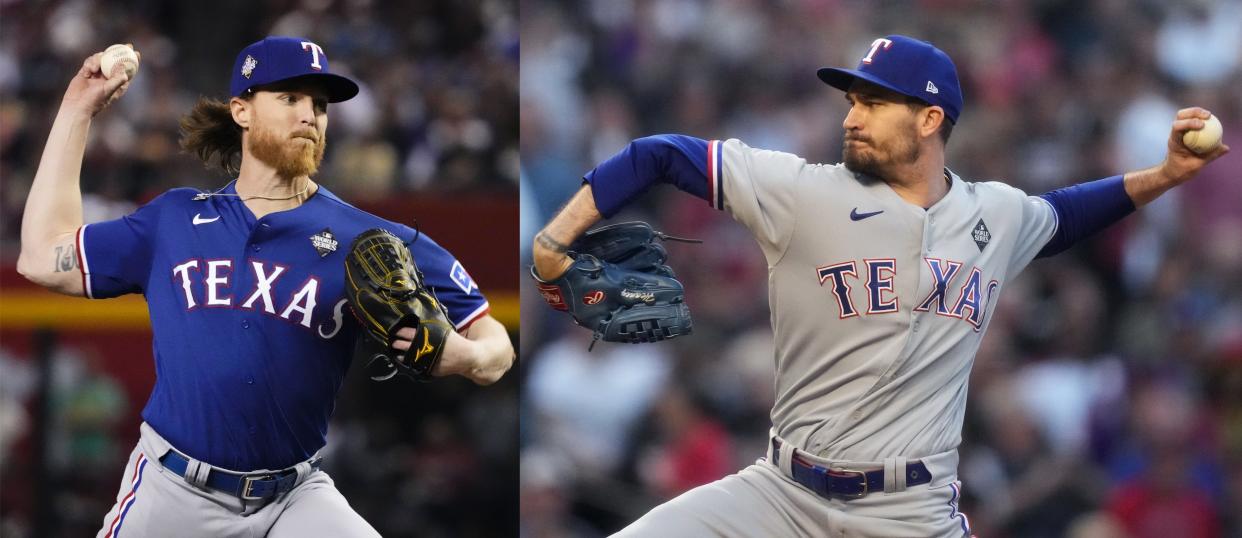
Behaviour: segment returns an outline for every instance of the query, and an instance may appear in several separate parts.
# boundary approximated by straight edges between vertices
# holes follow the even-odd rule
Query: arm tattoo
[[[561,254],[568,252],[569,247],[557,241],[544,232],[540,232],[536,237],[536,242],[552,251]]]
[[[68,244],[55,247],[56,255],[54,272],[66,272],[71,271],[77,268],[76,248],[74,244]]]

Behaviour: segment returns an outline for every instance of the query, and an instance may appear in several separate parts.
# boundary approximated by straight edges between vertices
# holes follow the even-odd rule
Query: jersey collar
[[[962,190],[960,177],[946,167],[943,172],[950,184],[948,192],[939,200],[931,206],[926,208],[908,202],[895,192],[885,181],[865,173],[853,172],[855,178],[881,198],[899,207],[904,207],[910,210],[911,214],[918,215],[935,212],[941,207],[951,205],[950,199],[956,197],[958,192]]]
[[[222,196],[217,199],[219,199],[235,203],[243,203],[236,190],[237,179],[233,179],[222,188],[215,192],[218,194],[228,194],[232,196]],[[324,198],[337,201],[341,201],[337,196],[326,189],[323,184],[317,184],[317,188],[299,207],[306,205],[313,202],[322,195]]]

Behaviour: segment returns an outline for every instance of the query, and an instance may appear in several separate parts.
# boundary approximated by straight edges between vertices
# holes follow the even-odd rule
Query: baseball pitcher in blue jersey
[[[482,385],[494,382],[510,368],[515,354],[504,327],[489,315],[489,304],[462,264],[428,236],[354,208],[312,180],[324,155],[329,105],[357,95],[357,83],[330,71],[327,51],[308,39],[270,36],[241,50],[232,69],[229,101],[201,99],[181,123],[183,148],[207,162],[218,164],[237,179],[213,192],[173,188],[126,217],[84,225],[79,180],[91,119],[125,93],[129,81],[122,69],[110,77],[100,72],[100,53],[87,58],[69,85],[54,123],[24,210],[18,270],[30,280],[59,293],[97,299],[141,292],[149,305],[157,379],[143,412],[140,439],[125,469],[115,503],[97,536],[377,536],[377,532],[348,505],[319,464],[328,422],[361,331],[347,307],[343,259],[353,238],[366,230],[381,227],[404,241],[454,326],[432,375],[462,375]],[[394,354],[408,350],[414,329],[398,331]]]
[[[640,138],[584,176],[586,184],[534,240],[535,275],[541,285],[583,272],[582,256],[568,257],[575,240],[599,219],[613,216],[652,184],[669,183],[735,218],[753,234],[767,260],[769,301],[775,342],[776,394],[767,456],[736,474],[692,490],[655,509],[620,532],[618,536],[775,536],[970,537],[969,519],[958,510],[957,447],[960,443],[970,369],[1002,289],[1035,258],[1056,254],[1197,175],[1201,169],[1230,150],[1223,145],[1199,155],[1183,144],[1183,133],[1203,128],[1210,113],[1202,108],[1183,108],[1171,121],[1167,152],[1159,165],[1032,196],[1001,182],[968,182],[946,167],[945,146],[964,106],[955,66],[947,54],[925,41],[896,35],[875,39],[855,69],[822,68],[818,78],[843,93],[850,110],[843,119],[843,164],[815,164],[791,154],[752,148],[738,140],[705,140],[679,134]],[[550,292],[545,298],[556,308],[581,299]]]

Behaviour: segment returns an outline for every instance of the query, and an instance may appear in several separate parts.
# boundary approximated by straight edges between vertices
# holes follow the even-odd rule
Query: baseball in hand
[[[1202,129],[1196,130],[1191,130],[1184,133],[1183,137],[1183,141],[1186,146],[1197,154],[1207,154],[1219,147],[1221,143],[1223,131],[1222,124],[1216,116],[1212,115],[1205,121],[1205,125]]]
[[[106,78],[112,78],[116,73],[115,69],[120,66],[132,81],[139,67],[139,59],[132,47],[122,44],[114,44],[105,49],[101,57],[101,68],[102,72]]]

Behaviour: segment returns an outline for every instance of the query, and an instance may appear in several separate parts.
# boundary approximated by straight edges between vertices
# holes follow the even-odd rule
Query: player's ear
[[[922,137],[936,136],[942,124],[946,119],[943,108],[935,105],[931,105],[923,108],[919,114],[919,130]]]
[[[236,97],[230,98],[229,106],[232,117],[235,122],[244,129],[248,129],[250,124],[253,107],[253,102]]]

